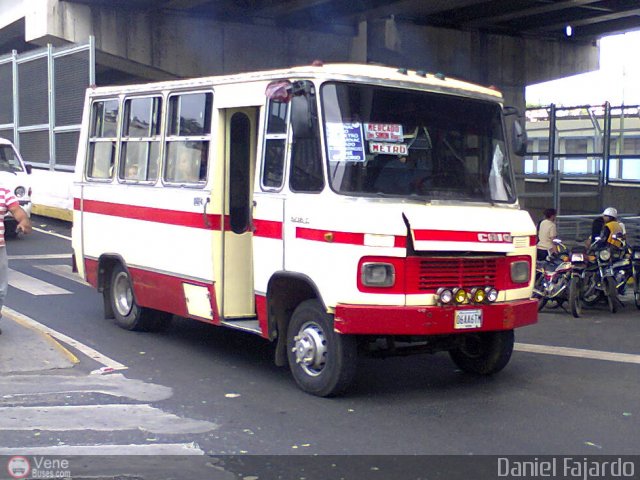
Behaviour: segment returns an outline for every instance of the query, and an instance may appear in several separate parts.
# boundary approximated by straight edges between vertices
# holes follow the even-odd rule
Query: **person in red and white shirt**
[[[5,243],[4,232],[4,217],[8,210],[17,221],[17,231],[27,234],[32,231],[32,226],[29,218],[25,211],[20,206],[18,201],[11,191],[1,186],[0,187],[0,319],[1,317],[1,311],[8,288],[8,260]]]

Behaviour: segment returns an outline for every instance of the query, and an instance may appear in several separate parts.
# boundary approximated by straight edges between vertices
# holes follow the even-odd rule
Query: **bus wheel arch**
[[[271,279],[268,290],[269,332],[271,338],[276,337],[276,364],[280,366],[288,365],[295,380],[302,390],[317,396],[334,396],[343,392],[351,383],[355,376],[357,360],[357,343],[355,337],[338,333],[334,331],[333,315],[329,314],[315,284],[307,277],[300,275],[283,274]]]
[[[286,272],[273,274],[269,282],[267,290],[268,332],[269,339],[276,340],[275,364],[279,366],[287,366],[286,342],[288,325],[295,309],[300,303],[310,299],[317,299],[324,305],[318,289],[314,282],[309,278],[303,275]]]
[[[103,294],[106,318],[113,318],[116,324],[123,329],[135,331],[160,331],[167,327],[172,317],[171,313],[159,311],[139,305],[135,297],[132,277],[124,261],[119,257],[106,255],[101,258],[99,266],[98,285]]]

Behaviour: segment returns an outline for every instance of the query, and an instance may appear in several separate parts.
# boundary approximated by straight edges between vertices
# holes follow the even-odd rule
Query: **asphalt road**
[[[627,455],[640,454],[640,314],[629,297],[622,312],[611,316],[603,306],[585,311],[585,317],[576,319],[562,309],[545,309],[538,324],[516,331],[517,349],[505,371],[491,378],[478,378],[459,372],[446,354],[360,360],[356,381],[346,395],[333,399],[317,398],[299,391],[287,370],[273,365],[273,347],[259,337],[178,318],[167,331],[155,334],[126,332],[103,318],[101,297],[89,287],[55,274],[50,265],[69,265],[70,241],[43,231],[70,236],[68,223],[36,218],[34,224],[40,231],[7,243],[11,269],[68,290],[68,294],[36,296],[11,286],[6,306],[76,340],[127,367],[117,373],[128,389],[135,382],[134,394],[112,394],[96,388],[66,395],[47,394],[31,400],[6,399],[0,406],[61,406],[130,404],[148,406],[168,418],[154,430],[125,427],[112,431],[71,426],[53,431],[24,429],[1,435],[0,447],[16,449],[57,445],[145,445],[163,443],[195,446],[208,459],[224,456],[228,466],[208,466],[219,473],[252,476],[252,455],[293,455],[311,461],[303,455],[349,455],[353,462],[362,458],[373,478],[380,469],[374,465],[391,461],[394,457],[355,457],[375,455]],[[83,378],[102,365],[69,346],[81,362],[64,374]],[[171,428],[169,416],[177,416],[185,428]],[[104,418],[124,421],[121,412]],[[559,347],[537,354],[542,347]],[[61,254],[53,259],[36,256]],[[154,397],[149,391],[165,392]],[[330,463],[338,470],[333,456]]]

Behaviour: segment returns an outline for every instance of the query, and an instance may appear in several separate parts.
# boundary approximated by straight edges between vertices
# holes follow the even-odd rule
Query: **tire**
[[[538,311],[542,310],[548,301],[548,299],[545,294],[544,290],[543,281],[543,275],[537,275],[534,285],[534,289],[533,293],[532,298],[537,300],[538,304]]]
[[[582,314],[582,300],[580,296],[580,277],[572,277],[570,281],[569,288],[569,303],[572,315],[576,318],[579,318]]]
[[[480,375],[491,375],[500,371],[508,364],[514,347],[514,330],[463,334],[466,337],[462,346],[449,351],[451,358],[458,367],[465,372]]]
[[[543,296],[544,297],[538,297],[538,311],[540,311],[545,307],[549,300],[548,298]]]
[[[322,397],[335,396],[345,391],[351,383],[356,374],[357,350],[357,345],[355,337],[336,333],[333,328],[333,316],[328,314],[317,299],[303,301],[294,311],[287,330],[287,350],[288,360],[291,372],[298,386],[305,392]]]
[[[160,331],[167,327],[171,318],[171,314],[139,306],[136,301],[132,286],[130,275],[122,265],[118,264],[114,268],[112,272],[110,290],[110,300],[114,318],[117,325],[126,330],[135,331]]]
[[[606,287],[606,291],[607,301],[610,313],[617,313],[619,301],[617,295],[617,290],[616,286],[615,281],[612,277],[605,277]]]

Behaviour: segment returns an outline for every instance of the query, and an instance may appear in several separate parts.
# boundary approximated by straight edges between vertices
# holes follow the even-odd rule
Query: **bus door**
[[[224,118],[225,122],[225,187],[225,222],[223,247],[223,292],[221,306],[221,316],[225,321],[240,318],[255,317],[254,285],[252,260],[253,256],[252,249],[253,226],[252,219],[253,195],[252,195],[256,153],[258,107],[225,110]]]

